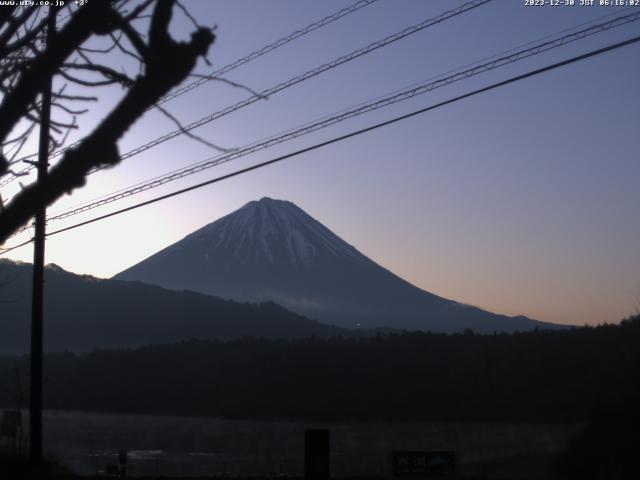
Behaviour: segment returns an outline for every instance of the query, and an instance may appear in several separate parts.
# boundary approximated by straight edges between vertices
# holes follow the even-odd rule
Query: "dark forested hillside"
[[[596,405],[618,402],[630,395],[640,377],[640,318],[636,317],[615,326],[494,335],[416,333],[356,339],[255,340],[249,339],[227,342],[189,342],[145,347],[133,350],[96,351],[80,355],[69,353],[50,354],[46,358],[45,404],[47,408],[196,415],[265,419],[398,420],[422,419],[489,420],[556,420],[585,419]],[[16,367],[25,375],[28,367],[27,357],[0,357],[0,372]],[[0,403],[10,402],[13,396],[8,385],[2,385]]]
[[[272,338],[300,338],[312,335],[327,336],[342,334],[346,331],[305,318],[272,302],[257,304],[240,303],[189,291],[173,291],[141,283],[99,279],[91,276],[74,274],[51,264],[45,270],[45,351],[86,351],[98,348],[125,348],[157,343],[180,341],[193,338],[226,340],[248,336]],[[0,353],[22,353],[28,351],[31,304],[31,264],[0,260]]]

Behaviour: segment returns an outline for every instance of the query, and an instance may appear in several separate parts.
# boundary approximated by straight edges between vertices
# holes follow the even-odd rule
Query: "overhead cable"
[[[253,143],[232,152],[208,158],[197,163],[135,185],[131,187],[49,217],[48,221],[60,220],[148,190],[236,159],[319,130],[366,113],[404,101],[458,81],[534,56],[609,29],[621,26],[632,21],[640,20],[640,12],[616,19],[521,50],[510,54],[433,81],[415,85],[410,88],[369,103],[362,104],[357,107],[286,132],[286,133]]]
[[[228,114],[271,96],[292,86],[307,80],[378,49],[437,24],[485,4],[494,0],[473,0],[454,9],[445,12],[435,17],[427,19],[420,23],[388,36],[383,39],[370,44],[306,72],[298,75],[236,103],[193,122],[183,127],[161,136],[122,154],[120,158],[124,160],[134,156],[165,142],[218,119]],[[71,148],[76,147],[79,141],[50,154],[50,159],[55,158]],[[16,177],[10,177],[4,181],[0,183],[1,187],[11,182]],[[34,167],[30,166],[19,172],[20,176],[29,172]],[[89,174],[102,170],[102,168],[93,169]]]
[[[444,101],[347,134],[322,142],[231,173],[211,179],[201,183],[185,188],[97,217],[54,231],[49,232],[46,236],[51,236],[68,231],[133,210],[191,191],[255,170],[265,167],[302,154],[317,149],[396,123],[479,94],[489,91],[587,59],[599,55],[636,43],[640,41],[640,35],[620,42],[537,69],[510,78]]]

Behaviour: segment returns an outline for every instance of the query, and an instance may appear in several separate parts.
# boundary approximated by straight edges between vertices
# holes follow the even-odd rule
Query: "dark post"
[[[128,451],[125,449],[119,451],[119,476],[123,478],[127,476],[127,463]]]
[[[328,480],[330,475],[330,431],[327,429],[310,429],[305,431],[305,480]]]
[[[46,209],[44,205],[35,215],[34,259],[33,272],[32,305],[30,398],[30,459],[35,464],[40,464],[42,460],[42,377],[43,341],[43,276],[44,270]],[[39,141],[39,152],[37,166],[37,181],[41,182],[47,175],[48,164],[52,77],[47,77],[43,82],[41,119]],[[54,7],[49,7],[47,37],[47,48],[49,48],[55,31],[56,12]]]

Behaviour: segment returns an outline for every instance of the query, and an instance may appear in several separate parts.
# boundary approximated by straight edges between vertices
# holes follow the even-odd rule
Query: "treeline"
[[[228,342],[195,341],[125,350],[105,350],[82,354],[66,353],[48,354],[45,358],[45,408],[113,412],[194,415],[254,419],[369,420],[506,420],[563,420],[586,419],[597,406],[623,402],[636,392],[640,373],[640,316],[613,325],[565,330],[491,335],[414,333],[381,335],[369,338],[343,338],[291,340],[246,339]],[[26,357],[0,357],[0,374],[19,368],[24,386],[29,363]],[[0,386],[0,404],[11,405],[15,396],[11,375],[5,375]]]

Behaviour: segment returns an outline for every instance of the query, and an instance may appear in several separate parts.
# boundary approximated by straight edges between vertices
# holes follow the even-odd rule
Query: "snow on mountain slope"
[[[385,327],[452,332],[469,328],[485,332],[523,330],[546,325],[524,317],[508,317],[491,313],[431,294],[408,283],[369,259],[291,202],[264,198],[249,203],[236,211],[194,232],[183,239],[120,273],[115,278],[125,280],[136,280],[177,290],[190,290],[242,301],[275,301],[290,309],[316,320],[349,328],[366,328]]]
[[[349,258],[358,261],[367,260],[360,253],[292,203],[264,198],[259,201],[253,201],[236,211],[186,237],[184,241],[208,242],[208,249],[213,250],[224,249],[241,261],[246,261],[251,250],[257,247],[267,260],[273,264],[284,261],[296,265],[310,265],[314,260],[326,255]],[[176,248],[184,248],[181,242],[173,246]],[[283,256],[281,246],[285,247]]]

